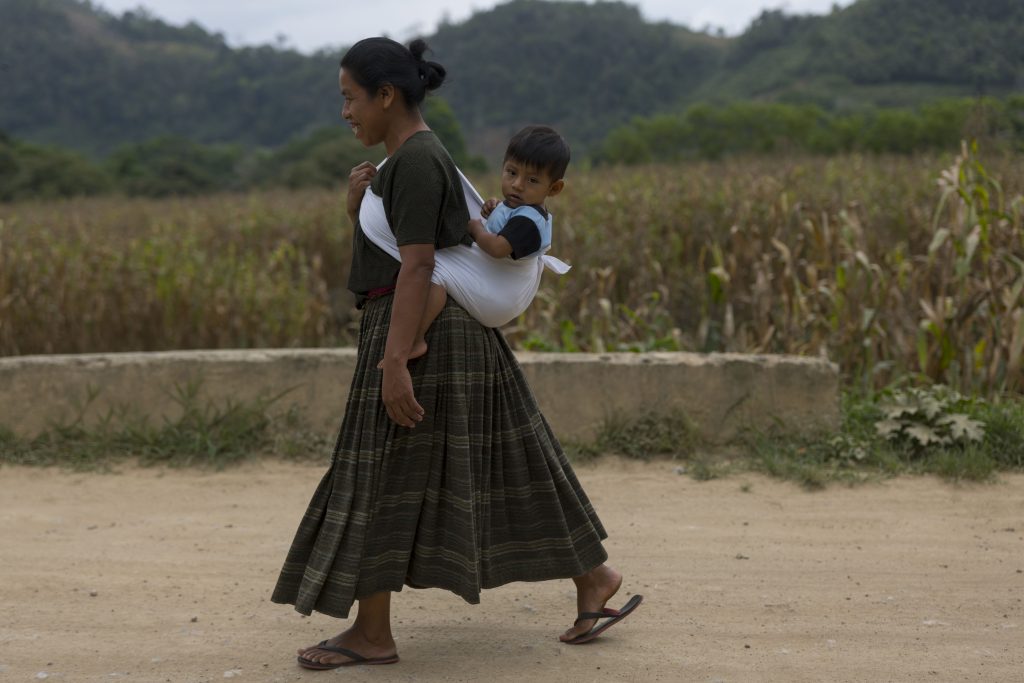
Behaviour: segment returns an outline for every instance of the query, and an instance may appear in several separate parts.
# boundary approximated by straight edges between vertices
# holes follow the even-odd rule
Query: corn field
[[[536,302],[504,331],[516,347],[555,351],[680,350],[821,355],[838,363],[850,384],[872,389],[907,379],[946,384],[966,392],[990,396],[1021,391],[1024,340],[1024,162],[1012,156],[984,157],[966,146],[955,156],[736,159],[665,166],[569,170],[567,190],[550,204],[555,217],[554,253],[575,266],[566,277],[546,275]],[[351,235],[340,191],[315,191],[226,195],[186,200],[95,199],[0,205],[0,355],[201,348],[332,346],[354,344],[359,317],[346,286]],[[481,177],[478,186],[485,194],[496,194],[496,178]]]

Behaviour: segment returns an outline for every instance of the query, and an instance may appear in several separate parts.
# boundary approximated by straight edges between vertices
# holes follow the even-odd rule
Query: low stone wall
[[[561,439],[591,439],[606,418],[635,416],[670,409],[685,411],[709,442],[724,442],[744,428],[766,428],[779,423],[795,431],[837,426],[839,419],[839,380],[836,366],[823,360],[790,356],[672,353],[623,354],[589,354],[518,353],[517,357],[548,421]],[[91,395],[83,416],[88,424],[113,411],[129,410],[156,420],[181,414],[174,390],[198,381],[203,402],[249,401],[290,390],[273,405],[276,412],[295,406],[314,429],[333,434],[340,424],[355,363],[355,349],[298,349],[294,350],[245,350],[34,356],[0,359],[0,424],[25,437],[37,434],[50,424],[74,418]]]

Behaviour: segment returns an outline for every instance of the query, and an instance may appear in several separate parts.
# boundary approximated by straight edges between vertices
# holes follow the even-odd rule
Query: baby
[[[552,218],[545,205],[546,200],[559,194],[565,186],[563,178],[570,159],[569,146],[557,132],[546,126],[530,126],[518,132],[510,141],[502,165],[502,202],[492,198],[485,203],[460,171],[461,182],[472,215],[478,213],[486,222],[476,219],[470,221],[469,231],[475,243],[470,246],[459,245],[437,250],[427,304],[409,359],[424,355],[428,349],[424,335],[442,310],[449,295],[486,327],[498,327],[516,318],[529,306],[536,294],[544,267],[561,275],[571,267],[546,253],[552,241]],[[368,188],[361,202],[359,224],[368,239],[394,258],[401,260],[395,237],[388,224],[381,199]]]
[[[564,175],[570,159],[570,149],[564,139],[552,128],[545,126],[528,126],[517,133],[510,141],[504,156],[501,177],[501,191],[505,201],[490,199],[480,208],[481,217],[487,220],[474,219],[469,222],[469,231],[477,246],[492,259],[510,259],[514,261],[540,256],[550,247],[552,236],[552,218],[545,205],[546,200],[559,194],[564,188]],[[492,286],[485,289],[498,298],[510,297],[511,306],[488,306],[488,314],[478,319],[487,326],[497,327],[514,319],[523,312],[535,296],[537,288],[533,287],[526,302],[515,287],[505,292]],[[427,305],[410,356],[415,358],[426,353],[425,333],[444,307],[449,290],[442,276],[439,282],[432,282]],[[474,306],[467,306],[461,299],[466,288],[452,282],[451,295],[472,314]],[[539,283],[540,268],[535,267],[529,270],[522,269],[527,281]],[[451,249],[437,252],[440,258]],[[475,292],[473,298],[480,298],[480,292]]]

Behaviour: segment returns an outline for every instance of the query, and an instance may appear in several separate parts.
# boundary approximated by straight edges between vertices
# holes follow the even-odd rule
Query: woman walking
[[[620,611],[605,609],[606,602],[619,590],[623,576],[605,564],[605,531],[535,401],[512,352],[498,330],[484,327],[450,299],[427,334],[428,354],[412,361],[408,359],[427,300],[435,250],[468,243],[468,211],[455,164],[422,118],[419,107],[427,91],[438,88],[446,77],[443,66],[423,59],[426,44],[415,40],[408,48],[387,38],[370,38],[355,44],[342,59],[339,80],[345,102],[342,114],[365,147],[383,143],[389,159],[380,169],[366,162],[350,174],[347,209],[355,228],[350,286],[363,310],[356,369],[331,466],[319,485],[300,524],[271,599],[308,615],[314,610],[344,619],[358,600],[357,618],[347,630],[314,646],[299,649],[299,665],[324,670],[354,664],[385,664],[399,661],[390,623],[390,595],[406,586],[444,588],[476,604],[481,590],[510,582],[572,578],[577,586],[579,620],[560,637],[567,643],[586,642],[627,615],[641,601],[637,595]],[[358,225],[359,204],[367,187],[380,197],[400,249],[400,263],[369,242]]]

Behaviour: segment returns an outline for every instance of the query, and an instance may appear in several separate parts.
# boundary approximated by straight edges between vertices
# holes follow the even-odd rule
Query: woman
[[[387,38],[370,38],[355,44],[342,59],[339,82],[345,101],[342,115],[365,147],[383,143],[389,159],[379,171],[367,161],[351,171],[346,209],[355,227],[352,270],[348,284],[363,311],[356,368],[332,463],[300,524],[271,599],[308,615],[313,610],[346,619],[353,601],[360,603],[354,624],[339,635],[298,651],[301,666],[320,670],[355,664],[385,664],[399,661],[390,625],[390,595],[404,586],[445,588],[476,604],[481,590],[511,582],[573,577],[581,619],[560,637],[571,644],[591,639],[639,605],[638,595],[620,612],[602,608],[621,586],[622,576],[607,565],[602,541],[606,534],[534,400],[510,349],[498,330],[483,327],[450,300],[429,331],[427,356],[409,362],[409,354],[426,304],[435,251],[468,241],[468,212],[457,170],[446,151],[424,122],[419,107],[427,91],[438,88],[446,77],[443,66],[423,59],[426,44],[416,40],[407,48]],[[400,264],[366,239],[358,225],[360,202],[368,186],[381,198],[400,249]]]

